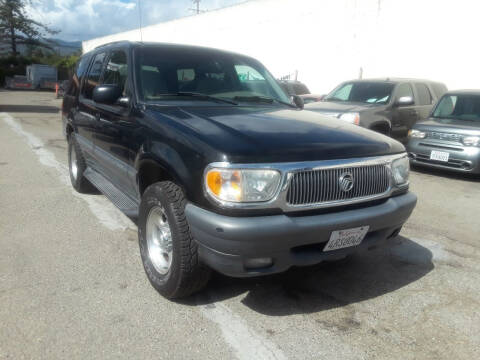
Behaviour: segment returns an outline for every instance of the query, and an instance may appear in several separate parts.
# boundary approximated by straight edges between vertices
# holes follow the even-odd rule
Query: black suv
[[[82,56],[63,102],[64,130],[68,140],[70,177],[73,187],[81,192],[90,192],[95,186],[129,216],[137,219],[141,257],[149,280],[160,293],[169,298],[186,296],[198,290],[207,282],[211,268],[228,275],[242,277],[276,273],[294,266],[312,265],[327,259],[341,259],[356,250],[396,236],[414,208],[417,197],[408,191],[409,162],[403,146],[396,141],[371,131],[305,111],[291,103],[270,73],[256,59],[218,50],[180,45],[119,42],[100,47]]]
[[[304,109],[318,112],[326,115],[336,117],[344,121],[364,127],[388,135],[400,138],[405,138],[412,127],[417,121],[426,119],[436,101],[448,90],[444,84],[427,80],[386,78],[388,79],[356,80],[342,83],[321,101],[309,104]]]

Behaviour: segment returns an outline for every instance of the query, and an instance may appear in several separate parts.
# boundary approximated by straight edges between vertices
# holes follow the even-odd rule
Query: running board
[[[139,204],[134,200],[125,194],[102,175],[89,167],[88,166],[84,173],[85,178],[86,178],[103,194],[117,207],[127,216],[133,218],[137,218],[139,210]]]

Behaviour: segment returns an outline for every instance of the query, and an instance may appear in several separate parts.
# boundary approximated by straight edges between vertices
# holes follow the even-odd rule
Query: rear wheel
[[[138,233],[141,257],[146,274],[153,287],[162,295],[170,299],[188,296],[204,287],[208,281],[210,274],[210,269],[200,262],[198,254],[198,247],[191,234],[184,212],[186,201],[182,189],[171,181],[165,181],[150,185],[145,191],[142,197],[139,214]]]
[[[71,133],[68,139],[68,149],[69,171],[71,183],[76,190],[81,193],[91,193],[96,191],[94,186],[85,178],[83,174],[86,169],[86,165],[84,157],[80,147],[77,142],[74,133]]]

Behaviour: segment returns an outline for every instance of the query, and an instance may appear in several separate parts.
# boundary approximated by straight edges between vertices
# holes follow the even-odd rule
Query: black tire
[[[208,282],[211,271],[208,267],[200,262],[198,254],[198,247],[190,232],[189,226],[184,212],[186,203],[185,197],[181,188],[172,182],[168,181],[153,183],[145,191],[142,197],[139,213],[138,234],[141,257],[146,274],[151,284],[160,294],[169,299],[186,297],[202,289]],[[161,207],[169,224],[172,241],[172,255],[171,264],[166,274],[162,274],[156,270],[150,258],[147,242],[147,220],[152,209]]]
[[[86,169],[86,163],[82,153],[81,149],[76,140],[74,133],[71,133],[68,138],[68,156],[69,172],[71,183],[77,192],[86,194],[93,193],[97,191],[95,187],[84,177],[84,172]],[[72,162],[73,150],[76,160],[76,167],[77,165],[76,177],[74,174],[72,166],[73,166]]]

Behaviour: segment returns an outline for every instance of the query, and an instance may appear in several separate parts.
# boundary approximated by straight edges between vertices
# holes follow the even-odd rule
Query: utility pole
[[[194,9],[189,9],[189,10],[193,11],[197,14],[199,14],[205,12],[205,10],[201,10],[200,8],[200,4],[201,0],[193,0],[191,1],[195,4],[196,8]]]

